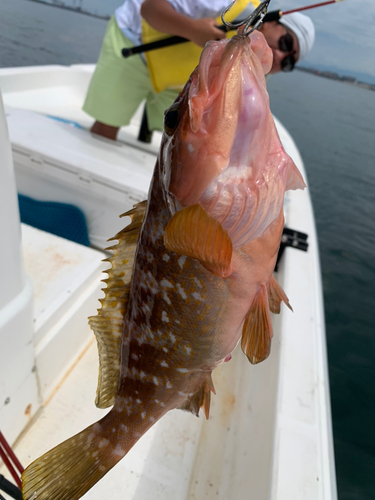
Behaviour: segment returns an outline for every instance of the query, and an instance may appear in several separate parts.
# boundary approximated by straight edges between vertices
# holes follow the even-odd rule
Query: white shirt
[[[125,35],[136,45],[140,44],[142,35],[141,22],[140,7],[144,0],[125,0],[124,4],[116,9],[115,13],[115,17],[118,25]],[[229,0],[167,0],[178,13],[188,16],[194,19],[209,17],[215,18],[219,16],[224,8],[228,6]]]

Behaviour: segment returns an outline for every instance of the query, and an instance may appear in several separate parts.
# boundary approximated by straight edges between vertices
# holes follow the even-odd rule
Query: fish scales
[[[284,224],[282,202],[285,190],[303,188],[304,182],[293,162],[283,150],[270,111],[264,77],[272,65],[271,52],[260,32],[253,32],[250,37],[239,35],[229,40],[209,43],[203,51],[200,62],[174,104],[166,111],[164,132],[147,203],[138,204],[128,214],[133,221],[114,238],[119,242],[114,245],[102,307],[90,322],[98,341],[100,366],[96,405],[102,408],[113,406],[110,412],[99,421],[56,447],[30,465],[23,474],[23,499],[77,500],[115,465],[150,427],[171,409],[180,408],[197,415],[202,408],[208,419],[211,393],[215,393],[211,373],[221,362],[229,361],[238,341],[251,363],[259,363],[269,356],[273,336],[270,312],[279,313],[281,301],[289,306],[288,298],[272,276]]]

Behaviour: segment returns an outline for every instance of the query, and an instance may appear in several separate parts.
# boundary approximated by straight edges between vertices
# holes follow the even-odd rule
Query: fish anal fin
[[[267,291],[265,286],[263,285],[255,297],[251,306],[245,318],[242,334],[241,345],[243,351],[252,364],[256,364],[261,362],[269,356],[271,348],[271,341],[273,333],[268,303]]]
[[[213,273],[221,277],[226,277],[231,274],[232,244],[230,237],[221,224],[208,214],[198,203],[185,208],[175,213],[166,226],[164,241],[166,248],[178,254],[185,255],[199,260],[204,267]]]
[[[135,253],[146,209],[146,202],[141,202],[124,215],[131,216],[131,223],[127,226],[112,239],[119,241],[109,249],[113,252],[112,256],[104,260],[112,265],[106,272],[109,277],[104,281],[108,287],[103,289],[105,297],[100,300],[102,306],[97,315],[89,318],[89,323],[97,339],[99,355],[99,372],[97,392],[95,404],[100,408],[106,408],[114,404],[119,382],[121,359],[121,347],[124,324],[124,317],[126,313],[129,295],[131,276],[134,263]]]
[[[180,409],[191,412],[198,417],[200,408],[202,408],[208,421],[209,416],[211,396],[211,392],[216,393],[213,384],[212,379],[210,374],[209,378],[201,385],[195,393],[182,404],[179,408]]]
[[[275,314],[279,314],[280,310],[281,302],[284,302],[289,309],[293,311],[288,298],[282,288],[277,281],[273,275],[272,276],[267,286],[268,298],[270,311]]]

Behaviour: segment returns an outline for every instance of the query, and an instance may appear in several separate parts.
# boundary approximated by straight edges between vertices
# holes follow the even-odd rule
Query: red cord
[[[20,473],[21,475],[24,471],[24,469],[19,461],[11,448],[3,435],[0,430],[0,444],[4,447],[5,451],[8,455]]]
[[[19,473],[22,474],[24,469],[14,453],[3,435],[0,430],[0,456],[19,488],[22,488],[22,483],[18,473],[15,469],[14,466],[18,469]]]
[[[13,477],[16,483],[19,488],[22,488],[22,484],[20,478],[17,473],[13,467],[12,463],[11,463],[3,449],[2,449],[0,445],[0,456],[9,471]]]

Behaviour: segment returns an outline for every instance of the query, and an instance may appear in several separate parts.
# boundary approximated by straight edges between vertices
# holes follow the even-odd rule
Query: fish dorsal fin
[[[281,302],[284,302],[289,309],[293,311],[288,298],[282,288],[277,281],[273,275],[272,276],[267,286],[269,305],[270,311],[275,314],[279,314],[280,310]]]
[[[195,393],[182,404],[179,408],[180,409],[191,412],[198,417],[200,408],[202,408],[208,421],[210,408],[211,392],[216,393],[213,384],[212,378],[210,373],[207,379],[203,382]]]
[[[194,204],[175,213],[166,226],[164,241],[166,248],[178,254],[185,255],[196,259],[200,261],[202,265],[215,274],[222,277],[228,277],[231,273],[232,243],[225,229],[198,204]]]
[[[97,315],[89,318],[89,323],[97,339],[99,355],[99,377],[95,405],[100,408],[106,408],[114,404],[115,397],[117,392],[120,373],[121,357],[121,348],[124,320],[128,302],[132,269],[134,263],[135,253],[146,209],[147,201],[136,204],[133,209],[121,216],[131,216],[131,223],[115,236],[107,241],[118,240],[117,244],[107,249],[113,251],[113,255],[104,261],[111,263],[111,268],[105,271],[109,277],[103,281],[108,286],[103,289],[105,297],[100,300],[102,306]]]
[[[251,306],[245,318],[242,334],[241,346],[244,353],[252,364],[256,364],[264,360],[269,356],[271,348],[271,341],[273,333],[269,309],[267,288],[263,285],[255,297]]]

